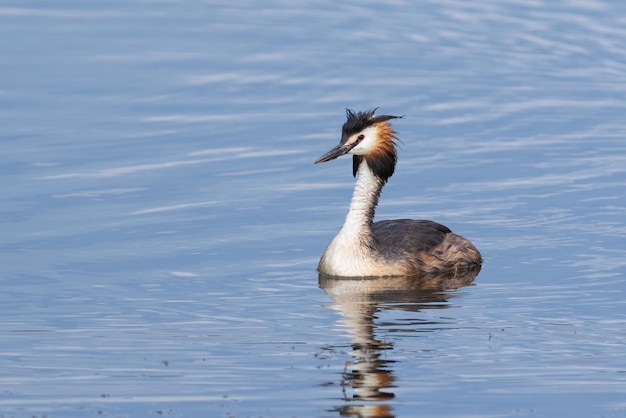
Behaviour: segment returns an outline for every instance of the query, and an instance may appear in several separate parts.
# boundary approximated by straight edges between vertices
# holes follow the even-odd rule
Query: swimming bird
[[[342,128],[342,136],[339,144],[316,160],[315,164],[331,161],[345,154],[353,155],[353,174],[356,178],[355,188],[343,226],[326,248],[319,262],[318,271],[323,274],[342,277],[419,276],[461,272],[480,268],[482,261],[480,253],[470,241],[453,233],[447,226],[428,220],[397,219],[374,222],[375,211],[382,188],[394,172],[397,160],[396,142],[398,137],[388,121],[402,116],[376,115],[376,109],[359,113],[346,108],[347,119]]]

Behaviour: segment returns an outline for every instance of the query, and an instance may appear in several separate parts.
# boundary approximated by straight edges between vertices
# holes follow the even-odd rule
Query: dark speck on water
[[[565,2],[465,2],[453,0],[414,2],[165,2],[13,2],[0,7],[1,122],[0,293],[0,416],[31,417],[133,416],[300,417],[520,416],[615,417],[626,415],[626,280],[626,185],[624,5],[608,0]],[[324,248],[343,223],[353,186],[351,162],[344,160],[321,168],[310,163],[340,139],[345,110],[374,108],[405,117],[395,127],[401,140],[396,171],[382,195],[375,219],[431,219],[459,232],[478,247],[485,261],[478,277],[436,277],[420,281],[368,279],[338,280],[318,275],[315,269]]]

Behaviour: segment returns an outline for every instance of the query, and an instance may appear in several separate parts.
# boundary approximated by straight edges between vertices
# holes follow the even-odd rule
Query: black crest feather
[[[354,112],[353,110],[346,108],[346,115],[347,119],[342,128],[342,135],[341,142],[342,144],[346,142],[350,136],[367,128],[377,123],[397,118],[402,118],[402,116],[384,115],[375,115],[375,113],[378,108],[374,108],[370,110],[362,112]]]

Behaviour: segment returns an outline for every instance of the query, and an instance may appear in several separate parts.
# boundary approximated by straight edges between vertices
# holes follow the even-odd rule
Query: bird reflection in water
[[[347,361],[342,380],[343,399],[350,402],[335,409],[341,416],[382,418],[393,417],[393,409],[389,403],[395,396],[392,389],[395,385],[395,377],[393,371],[394,360],[388,354],[393,348],[393,342],[379,340],[376,336],[378,325],[375,321],[377,312],[383,310],[401,310],[409,312],[418,312],[425,309],[442,309],[448,307],[447,301],[456,295],[451,291],[460,287],[470,285],[481,269],[477,268],[459,275],[453,273],[419,278],[410,277],[360,278],[339,278],[319,274],[319,285],[334,301],[330,308],[339,312],[342,317],[340,322],[347,330],[351,338],[352,360]],[[348,396],[346,388],[352,388],[352,398]],[[365,403],[357,403],[360,401],[374,401]]]

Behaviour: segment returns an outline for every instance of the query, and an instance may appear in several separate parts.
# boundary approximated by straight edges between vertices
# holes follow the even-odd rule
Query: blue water
[[[0,6],[0,145],[0,285],[0,417],[277,416],[626,417],[626,151],[624,114],[626,105],[626,7],[612,1],[544,2],[322,2],[299,4],[276,1],[252,2],[139,1],[94,3],[71,0],[59,2],[11,1]],[[393,123],[402,142],[397,170],[383,192],[377,218],[411,217],[438,220],[474,242],[486,260],[474,284],[453,289],[420,289],[399,282],[374,292],[375,285],[317,281],[316,262],[344,218],[353,182],[349,158],[316,166],[311,163],[338,142],[345,107],[363,110],[379,106],[383,113],[406,115]]]

